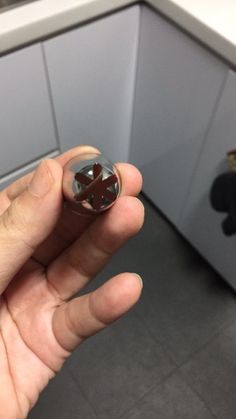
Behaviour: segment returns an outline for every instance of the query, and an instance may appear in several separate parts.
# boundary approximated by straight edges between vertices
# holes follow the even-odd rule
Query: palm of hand
[[[126,273],[115,276],[95,291],[77,298],[71,298],[81,289],[103,268],[113,253],[141,228],[143,221],[143,205],[131,195],[137,195],[141,187],[141,177],[133,166],[119,163],[119,168],[122,179],[122,194],[132,196],[121,196],[112,209],[97,218],[95,217],[78,219],[78,216],[67,210],[61,211],[62,199],[60,185],[54,191],[54,197],[46,196],[42,204],[38,198],[30,196],[25,188],[33,174],[28,175],[2,192],[0,196],[0,224],[0,242],[7,245],[0,256],[0,280],[0,418],[9,419],[24,419],[37,400],[41,391],[61,368],[65,360],[84,339],[95,333],[118,318],[133,306],[140,296],[141,288],[140,283],[132,274]],[[57,158],[62,165],[76,153],[74,149]],[[28,232],[29,224],[35,241],[25,242]],[[24,257],[25,263],[17,268],[22,260],[21,251],[30,257]],[[32,213],[24,208],[25,202],[32,207]],[[14,219],[15,207],[20,215]],[[50,162],[52,172],[56,162]],[[17,224],[25,216],[25,223]],[[10,205],[10,217],[6,210]],[[35,220],[38,211],[38,227]],[[36,238],[41,228],[41,237]],[[44,216],[45,226],[41,223]],[[51,213],[52,220],[48,222]],[[9,197],[13,197],[13,203]]]
[[[57,341],[53,329],[53,324],[52,320],[55,312],[62,303],[53,293],[42,268],[34,262],[29,262],[14,279],[2,296],[0,308],[0,353],[1,365],[0,388],[4,390],[3,398],[5,404],[5,399],[4,395],[6,394],[9,401],[9,407],[5,410],[10,418],[26,417],[27,413],[36,402],[39,394],[47,384],[50,379],[59,371],[70,352],[65,350]]]

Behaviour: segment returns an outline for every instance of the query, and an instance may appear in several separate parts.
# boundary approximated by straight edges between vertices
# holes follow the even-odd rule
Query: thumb
[[[34,252],[36,248],[50,233],[53,229],[60,215],[62,206],[62,168],[59,163],[54,160],[48,159],[41,162],[36,171],[29,185],[10,205],[0,218],[0,295],[4,291],[14,275],[15,275],[27,260]]]

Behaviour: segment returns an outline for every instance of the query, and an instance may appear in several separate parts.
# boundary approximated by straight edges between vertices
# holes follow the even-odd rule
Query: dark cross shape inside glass
[[[105,179],[103,179],[103,168],[101,164],[95,163],[93,166],[93,179],[80,172],[76,173],[75,178],[76,181],[85,186],[85,189],[78,193],[74,197],[77,202],[81,202],[85,200],[91,199],[93,208],[98,211],[102,208],[105,197],[109,202],[109,206],[116,198],[116,194],[108,189],[106,189],[118,182],[118,177],[114,174],[111,175]]]

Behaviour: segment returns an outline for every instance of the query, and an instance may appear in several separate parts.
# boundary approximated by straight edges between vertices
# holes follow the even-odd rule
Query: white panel
[[[141,34],[134,122],[132,138],[131,161],[139,166],[144,176],[144,190],[148,197],[177,225],[187,195],[193,173],[214,107],[226,74],[226,67],[209,52],[203,48],[179,29],[150,9],[143,7],[141,15]]]
[[[9,173],[17,167],[19,167],[35,159],[44,154],[57,148],[57,143],[54,129],[47,84],[40,45],[36,45],[0,58],[0,143],[1,147],[0,160],[0,176]]]
[[[221,223],[227,214],[221,214],[213,210],[210,205],[209,196],[210,189],[215,178],[219,174],[229,170],[226,155],[227,151],[236,148],[236,74],[230,71],[221,100],[212,125],[199,163],[190,194],[182,219],[180,229],[184,234],[202,254],[231,284],[236,290],[236,236],[227,237],[223,235],[221,228]]]
[[[79,144],[91,144],[99,148],[109,157],[114,160],[127,160],[129,148],[136,59],[138,39],[139,17],[139,5],[86,25],[48,41],[44,44],[50,79],[61,146],[64,150]]]

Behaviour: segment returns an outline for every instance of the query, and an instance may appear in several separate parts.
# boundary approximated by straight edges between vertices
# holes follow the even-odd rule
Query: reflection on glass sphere
[[[121,183],[118,172],[113,164],[100,154],[91,153],[87,153],[75,157],[68,162],[64,167],[63,180],[63,193],[66,200],[70,205],[73,210],[81,214],[88,214],[99,213],[111,207],[115,202],[120,193]]]

